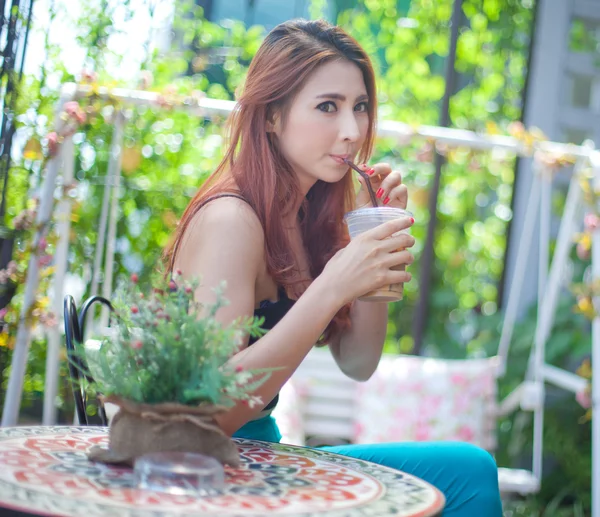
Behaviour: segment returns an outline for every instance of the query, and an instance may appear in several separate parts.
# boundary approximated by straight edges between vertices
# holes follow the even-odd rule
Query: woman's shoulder
[[[241,244],[250,241],[256,246],[258,238],[261,245],[264,238],[263,229],[257,215],[251,206],[242,198],[238,196],[229,195],[210,198],[195,214],[191,220],[187,230],[188,238],[205,240],[201,237],[219,238],[218,240],[234,241],[239,240]]]
[[[253,308],[256,280],[264,267],[264,241],[263,232],[258,218],[249,205],[241,199],[223,197],[211,200],[200,208],[192,217],[184,230],[172,269],[180,269],[187,278],[201,278],[206,288],[213,288],[225,280],[227,284],[236,294],[236,298],[246,300],[249,308]],[[203,293],[211,299],[214,295]]]

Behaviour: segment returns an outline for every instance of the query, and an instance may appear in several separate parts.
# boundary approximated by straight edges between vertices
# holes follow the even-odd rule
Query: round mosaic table
[[[436,488],[413,476],[368,462],[338,455],[316,449],[248,440],[236,439],[242,463],[239,469],[226,468],[226,489],[216,496],[196,497],[165,494],[137,489],[132,470],[87,461],[86,453],[92,446],[108,444],[107,428],[97,427],[39,427],[0,428],[0,509],[35,515],[137,517],[148,516],[156,517],[168,515],[239,516],[351,517],[373,516],[427,517],[441,514],[445,498]]]

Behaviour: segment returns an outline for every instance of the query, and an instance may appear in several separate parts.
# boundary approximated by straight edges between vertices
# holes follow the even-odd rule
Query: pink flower
[[[585,216],[584,221],[584,225],[587,231],[592,231],[599,227],[600,225],[600,220],[596,214],[590,213]]]
[[[52,261],[54,256],[47,254],[42,256],[38,259],[38,264],[40,267],[44,267],[49,265]]]
[[[172,291],[176,291],[177,289],[177,285],[172,279],[169,283],[169,290]]]
[[[0,310],[0,319],[4,319],[8,311],[8,309],[7,308],[3,308],[1,309]]]
[[[18,268],[16,261],[12,260],[8,263],[6,270],[9,275],[13,275],[17,272]]]
[[[429,426],[421,424],[417,426],[415,433],[415,440],[418,441],[427,441],[429,440],[431,435]]]
[[[135,284],[138,282],[139,278],[137,274],[133,273],[130,278],[131,282]]]
[[[48,151],[50,157],[54,157],[57,154],[59,146],[59,137],[57,133],[53,131],[53,132],[49,133],[46,138],[47,139]]]
[[[147,70],[145,70],[141,72],[141,75],[139,83],[139,87],[143,90],[145,90],[149,88],[152,84],[153,80],[153,73]]]
[[[513,137],[517,137],[522,136],[525,131],[525,128],[522,122],[518,121],[512,121],[508,126],[508,131]]]
[[[355,422],[357,423],[354,423],[354,437],[361,437],[361,436],[364,432],[364,425],[359,422]]]
[[[97,73],[93,71],[85,69],[81,71],[81,82],[86,83],[92,83],[97,81],[98,77]]]
[[[38,243],[38,251],[42,252],[45,251],[46,248],[48,243],[45,237],[41,237]]]
[[[138,314],[139,312],[139,310],[137,306],[132,306],[131,308],[131,312],[134,314]]]
[[[466,375],[455,373],[451,375],[451,380],[453,384],[458,385],[464,385],[467,381]]]
[[[158,106],[165,108],[167,108],[171,107],[171,104],[164,95],[158,95],[156,101]]]
[[[589,260],[589,259],[591,255],[591,250],[583,244],[582,243],[578,243],[576,247],[576,253],[579,259],[584,260]]]
[[[473,430],[469,427],[467,426],[463,426],[459,428],[457,435],[460,441],[472,442],[473,439],[475,435]]]
[[[591,408],[592,402],[590,394],[588,389],[583,389],[585,390],[579,391],[576,394],[576,400],[584,409],[588,409]]]
[[[142,348],[143,346],[143,345],[142,341],[138,340],[131,342],[131,348],[135,349],[133,350],[138,350]]]
[[[417,151],[416,157],[419,162],[427,163],[433,161],[433,150],[432,146],[427,142],[422,148]]]
[[[81,124],[85,123],[86,119],[86,115],[85,113],[77,101],[71,101],[64,104],[64,110],[68,117],[76,122],[81,125]]]
[[[58,321],[56,317],[53,313],[48,313],[45,318],[43,324],[48,327],[56,327],[58,323]]]

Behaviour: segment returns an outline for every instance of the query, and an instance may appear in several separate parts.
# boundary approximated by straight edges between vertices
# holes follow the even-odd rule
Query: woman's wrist
[[[321,310],[331,314],[332,318],[346,303],[340,293],[326,281],[328,280],[321,275],[314,279],[313,281],[306,291],[304,296],[308,295]]]

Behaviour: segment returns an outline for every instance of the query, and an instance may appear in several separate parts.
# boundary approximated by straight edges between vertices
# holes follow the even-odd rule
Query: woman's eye
[[[368,103],[366,102],[362,102],[358,104],[357,104],[354,109],[358,112],[367,112],[368,110]]]
[[[334,102],[330,101],[329,101],[321,103],[317,107],[318,110],[328,113],[336,112],[337,108]]]

